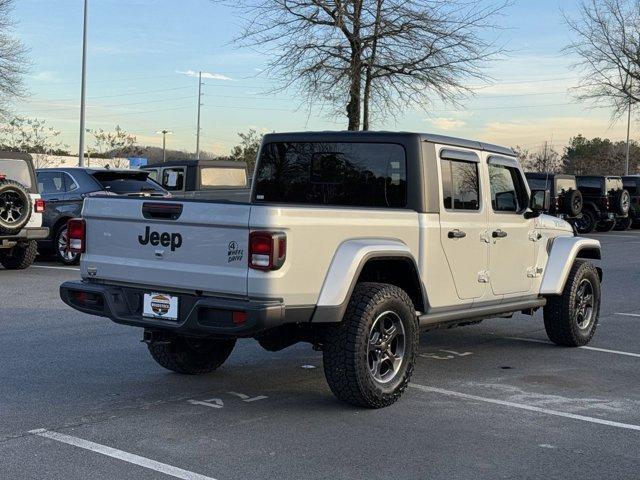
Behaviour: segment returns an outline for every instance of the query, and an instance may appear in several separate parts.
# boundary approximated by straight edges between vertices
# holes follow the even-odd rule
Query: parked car
[[[37,240],[48,237],[48,229],[42,227],[42,216],[45,209],[45,204],[38,193],[36,178],[31,156],[26,154],[7,152],[0,152],[0,264],[6,269],[15,270],[28,268],[35,259],[37,252]]]
[[[149,165],[141,168],[151,173],[150,177],[158,182],[175,197],[210,199],[228,199],[240,201],[248,201],[250,194],[249,183],[247,173],[247,166],[245,162],[213,160],[177,160],[159,164]]]
[[[626,230],[630,228],[640,228],[640,175],[631,175],[622,177],[625,190],[629,191],[631,202],[630,203],[629,216],[625,219],[619,220],[618,224],[615,228],[622,230]]]
[[[610,231],[616,226],[617,221],[627,217],[630,209],[630,196],[628,191],[624,189],[622,178],[618,176],[577,176],[578,187],[583,197],[582,218],[577,220],[576,225],[579,233],[590,233],[596,230],[605,232]]]
[[[529,187],[533,190],[545,190],[550,192],[550,198],[551,198],[549,211],[544,213],[564,219],[572,223],[577,219],[581,217],[582,212],[583,200],[582,195],[578,189],[577,184],[576,177],[572,175],[549,173],[532,173],[530,172],[525,174]]]
[[[409,384],[418,351],[419,331],[475,323],[490,317],[509,317],[519,311],[530,315],[544,307],[544,324],[549,338],[558,345],[577,346],[588,344],[595,332],[599,316],[601,271],[589,261],[602,255],[598,240],[577,237],[568,223],[541,213],[549,208],[548,191],[530,191],[514,152],[508,148],[437,135],[371,132],[320,132],[265,135],[249,202],[91,197],[85,201],[85,219],[69,221],[73,251],[82,252],[80,281],[63,283],[60,289],[62,301],[81,312],[107,317],[120,324],[145,328],[143,339],[157,364],[181,374],[205,374],[224,364],[239,337],[253,337],[268,351],[277,351],[301,341],[308,342],[323,352],[324,370],[330,388],[338,398],[358,406],[381,408],[397,401]]]
[[[37,181],[39,189],[48,206],[44,216],[44,225],[50,229],[50,235],[39,243],[42,252],[55,254],[58,259],[65,264],[76,264],[80,257],[67,249],[67,221],[72,218],[80,216],[84,200],[87,196],[99,194],[114,195],[129,195],[151,197],[161,197],[169,194],[160,185],[148,178],[149,173],[145,171],[133,170],[118,170],[83,168],[53,168],[37,170]]]

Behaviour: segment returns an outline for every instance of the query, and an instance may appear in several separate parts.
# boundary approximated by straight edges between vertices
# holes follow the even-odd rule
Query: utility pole
[[[174,132],[164,129],[155,133],[164,135],[163,136],[163,163],[167,162],[166,161],[166,135],[170,135]]]
[[[87,45],[88,23],[88,0],[84,0],[84,15],[83,38],[82,74],[81,89],[81,101],[80,124],[79,153],[79,160],[78,165],[83,168],[84,165],[85,141],[85,118],[86,96],[86,78],[87,56]]]
[[[629,175],[630,152],[630,130],[631,116],[632,102],[629,98],[628,112],[628,116],[627,137],[626,152],[625,171],[625,175]]]
[[[201,108],[202,104],[201,100],[202,92],[202,71],[200,71],[199,74],[198,102],[197,117],[197,136],[196,157],[199,161],[200,158],[200,145],[201,123]]]

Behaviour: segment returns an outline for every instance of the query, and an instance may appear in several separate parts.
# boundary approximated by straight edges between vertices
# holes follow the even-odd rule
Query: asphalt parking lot
[[[278,353],[266,353],[253,340],[240,341],[227,363],[213,375],[192,378],[173,374],[156,365],[140,342],[141,331],[78,313],[60,302],[57,288],[62,281],[79,277],[77,271],[44,261],[24,272],[0,272],[0,479],[124,479],[171,478],[233,480],[250,478],[307,479],[343,478],[444,479],[548,478],[637,479],[640,473],[640,231],[593,235],[603,243],[605,277],[600,325],[589,348],[565,349],[548,344],[540,315],[490,320],[476,326],[424,333],[421,338],[420,358],[410,387],[399,403],[382,410],[359,410],[335,400],[324,380],[320,354],[303,344]]]

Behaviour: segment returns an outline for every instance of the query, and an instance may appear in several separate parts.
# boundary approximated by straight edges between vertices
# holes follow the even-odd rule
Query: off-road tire
[[[576,220],[575,224],[577,229],[580,234],[587,234],[591,233],[596,229],[597,223],[595,213],[591,210],[582,210],[582,218]]]
[[[562,213],[569,215],[571,217],[577,217],[581,213],[583,205],[583,198],[581,192],[577,190],[569,190],[561,196],[560,203]]]
[[[616,220],[606,220],[599,222],[596,226],[596,230],[599,232],[608,232],[612,231],[615,227],[617,223]]]
[[[622,218],[616,221],[615,230],[618,231],[625,231],[631,229],[632,223],[633,223],[633,219],[629,216],[628,217]]]
[[[627,215],[629,211],[631,204],[631,198],[629,192],[626,190],[619,190],[614,194],[613,203],[613,207],[616,213],[620,215]]]
[[[0,263],[6,270],[22,270],[27,268],[32,265],[35,260],[37,253],[37,245],[36,241],[30,241],[25,244],[19,244],[10,249],[6,249],[0,250]]]
[[[323,344],[323,360],[325,376],[331,390],[338,399],[359,407],[378,408],[389,406],[399,399],[408,386],[414,368],[416,355],[418,350],[419,328],[414,306],[406,292],[396,286],[380,283],[361,283],[356,285],[341,323],[328,327],[325,333]],[[387,384],[376,381],[369,368],[369,340],[374,322],[385,312],[392,312],[396,314],[404,329],[404,355],[396,374]]]
[[[549,339],[554,343],[561,346],[574,347],[584,346],[590,342],[597,328],[601,301],[601,292],[599,275],[592,263],[582,260],[576,260],[572,268],[561,296],[552,296],[547,298],[547,303],[544,308],[544,325]],[[578,324],[576,304],[577,298],[577,292],[581,284],[586,279],[592,284],[594,301],[593,316],[589,324],[581,329]]]
[[[193,375],[200,375],[209,373],[215,370],[223,364],[231,354],[236,343],[235,339],[191,339],[183,337],[176,337],[164,342],[157,342],[148,344],[149,351],[156,362],[163,367],[180,374]]]
[[[14,235],[20,232],[28,223],[32,214],[32,206],[30,194],[24,186],[16,181],[6,179],[0,181],[0,234],[5,235]],[[7,199],[20,204],[21,211],[17,218],[14,218],[16,211],[13,207],[4,207]]]

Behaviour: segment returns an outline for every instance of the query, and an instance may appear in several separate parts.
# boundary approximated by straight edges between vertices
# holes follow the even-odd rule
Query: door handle
[[[466,233],[458,229],[454,229],[456,230],[449,231],[448,234],[448,238],[453,239],[459,239],[464,238],[466,237]]]
[[[57,198],[50,198],[48,201],[51,202],[58,201],[61,199]]]
[[[492,237],[495,238],[504,238],[508,236],[507,232],[505,232],[499,229],[500,230],[493,231],[492,233]]]

